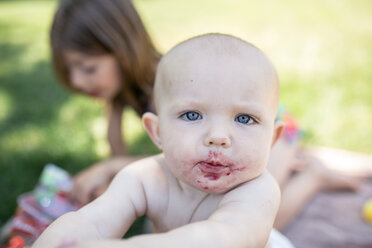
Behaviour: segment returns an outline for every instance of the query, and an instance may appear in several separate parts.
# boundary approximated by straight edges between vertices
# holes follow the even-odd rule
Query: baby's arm
[[[31,248],[53,248],[58,247],[64,242],[68,242],[70,241],[74,243],[81,241],[93,239],[99,239],[100,236],[97,230],[87,218],[77,211],[78,212],[70,212],[62,216],[52,223],[41,235],[36,241]]]
[[[273,225],[280,203],[280,190],[276,181],[269,172],[265,171],[260,177],[244,184],[231,191],[224,197],[215,213],[210,217],[208,221],[218,222],[221,226],[225,226],[227,231],[221,228],[216,236],[217,242],[221,244],[221,247],[265,247],[271,232]]]
[[[267,171],[262,176],[238,187],[225,195],[216,211],[206,220],[189,224],[165,233],[144,235],[138,236],[122,241],[116,241],[112,240],[84,243],[79,248],[105,247],[109,248],[150,247],[174,248],[191,247],[235,248],[264,247],[269,237],[279,205],[280,199],[280,192],[276,182]]]
[[[134,163],[133,166],[129,166],[122,170],[114,179],[112,183],[104,194],[91,203],[82,208],[76,212],[72,212],[64,215],[55,221],[51,226],[47,228],[35,243],[33,247],[37,248],[46,247],[50,248],[57,247],[66,240],[78,242],[85,240],[94,240],[102,238],[121,238],[125,233],[136,218],[138,216],[144,215],[146,208],[146,202],[142,184],[140,180],[136,175],[131,168],[138,166]]]
[[[232,247],[236,248],[259,247],[264,247],[269,237],[280,202],[280,190],[274,178],[268,172],[264,172],[264,174],[258,178],[244,184],[227,193],[220,203],[217,209],[206,221],[196,222],[176,229],[165,234],[161,234],[152,238],[149,236],[140,236],[133,238],[133,247],[141,247],[144,243],[143,247],[211,247],[215,248],[220,247]],[[154,245],[145,246],[151,243]]]

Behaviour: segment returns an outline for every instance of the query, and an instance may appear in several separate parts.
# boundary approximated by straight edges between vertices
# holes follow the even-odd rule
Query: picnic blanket
[[[298,248],[372,248],[372,225],[365,221],[362,214],[363,207],[367,200],[372,199],[372,180],[366,180],[361,186],[358,192],[341,191],[323,192],[316,195],[307,205],[292,225],[283,232],[292,243]]]

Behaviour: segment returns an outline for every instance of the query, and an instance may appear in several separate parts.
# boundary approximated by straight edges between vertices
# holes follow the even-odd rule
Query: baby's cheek
[[[177,148],[178,147],[169,147],[171,148],[164,149],[164,154],[167,161],[167,163],[170,169],[176,177],[180,177],[184,178],[188,177],[192,168],[191,167],[192,163],[189,161],[191,160],[189,155],[187,155],[188,153],[187,151],[183,151],[181,147]]]
[[[245,167],[245,173],[249,174],[252,178],[263,172],[264,169],[266,165],[267,160],[265,155],[265,151],[255,150],[253,152],[249,154],[245,154],[240,160],[239,164],[240,164]]]
[[[178,157],[187,155],[188,154],[188,150],[195,146],[191,143],[189,137],[188,139],[187,135],[182,135],[179,133],[172,132],[174,133],[170,132],[163,136],[162,144],[163,142],[163,150],[167,150],[168,153],[171,153]]]

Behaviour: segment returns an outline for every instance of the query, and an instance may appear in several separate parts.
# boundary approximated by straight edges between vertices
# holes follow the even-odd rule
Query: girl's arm
[[[109,103],[107,105],[108,130],[107,131],[107,139],[110,146],[111,152],[111,156],[125,156],[127,153],[125,144],[123,140],[122,125],[123,106],[119,104]]]

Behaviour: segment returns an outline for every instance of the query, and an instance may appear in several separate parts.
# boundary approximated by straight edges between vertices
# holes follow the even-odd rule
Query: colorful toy
[[[77,206],[69,201],[66,194],[72,187],[72,180],[67,172],[53,164],[47,164],[43,170],[38,184],[35,189],[31,192],[20,195],[17,200],[18,206],[16,213],[1,230],[0,241],[0,248],[25,248],[32,244],[48,225],[57,218],[67,212],[77,210]]]
[[[280,104],[279,107],[277,115],[276,120],[280,120],[284,122],[284,125],[283,136],[288,143],[294,143],[301,139],[304,135],[304,131],[300,129],[298,121],[297,121],[291,113],[287,110],[283,104]]]
[[[26,246],[26,242],[23,237],[19,236],[15,236],[13,237],[9,240],[8,245],[6,248],[25,248]]]
[[[362,211],[363,216],[366,221],[370,224],[372,224],[372,199],[369,199],[364,205]]]

